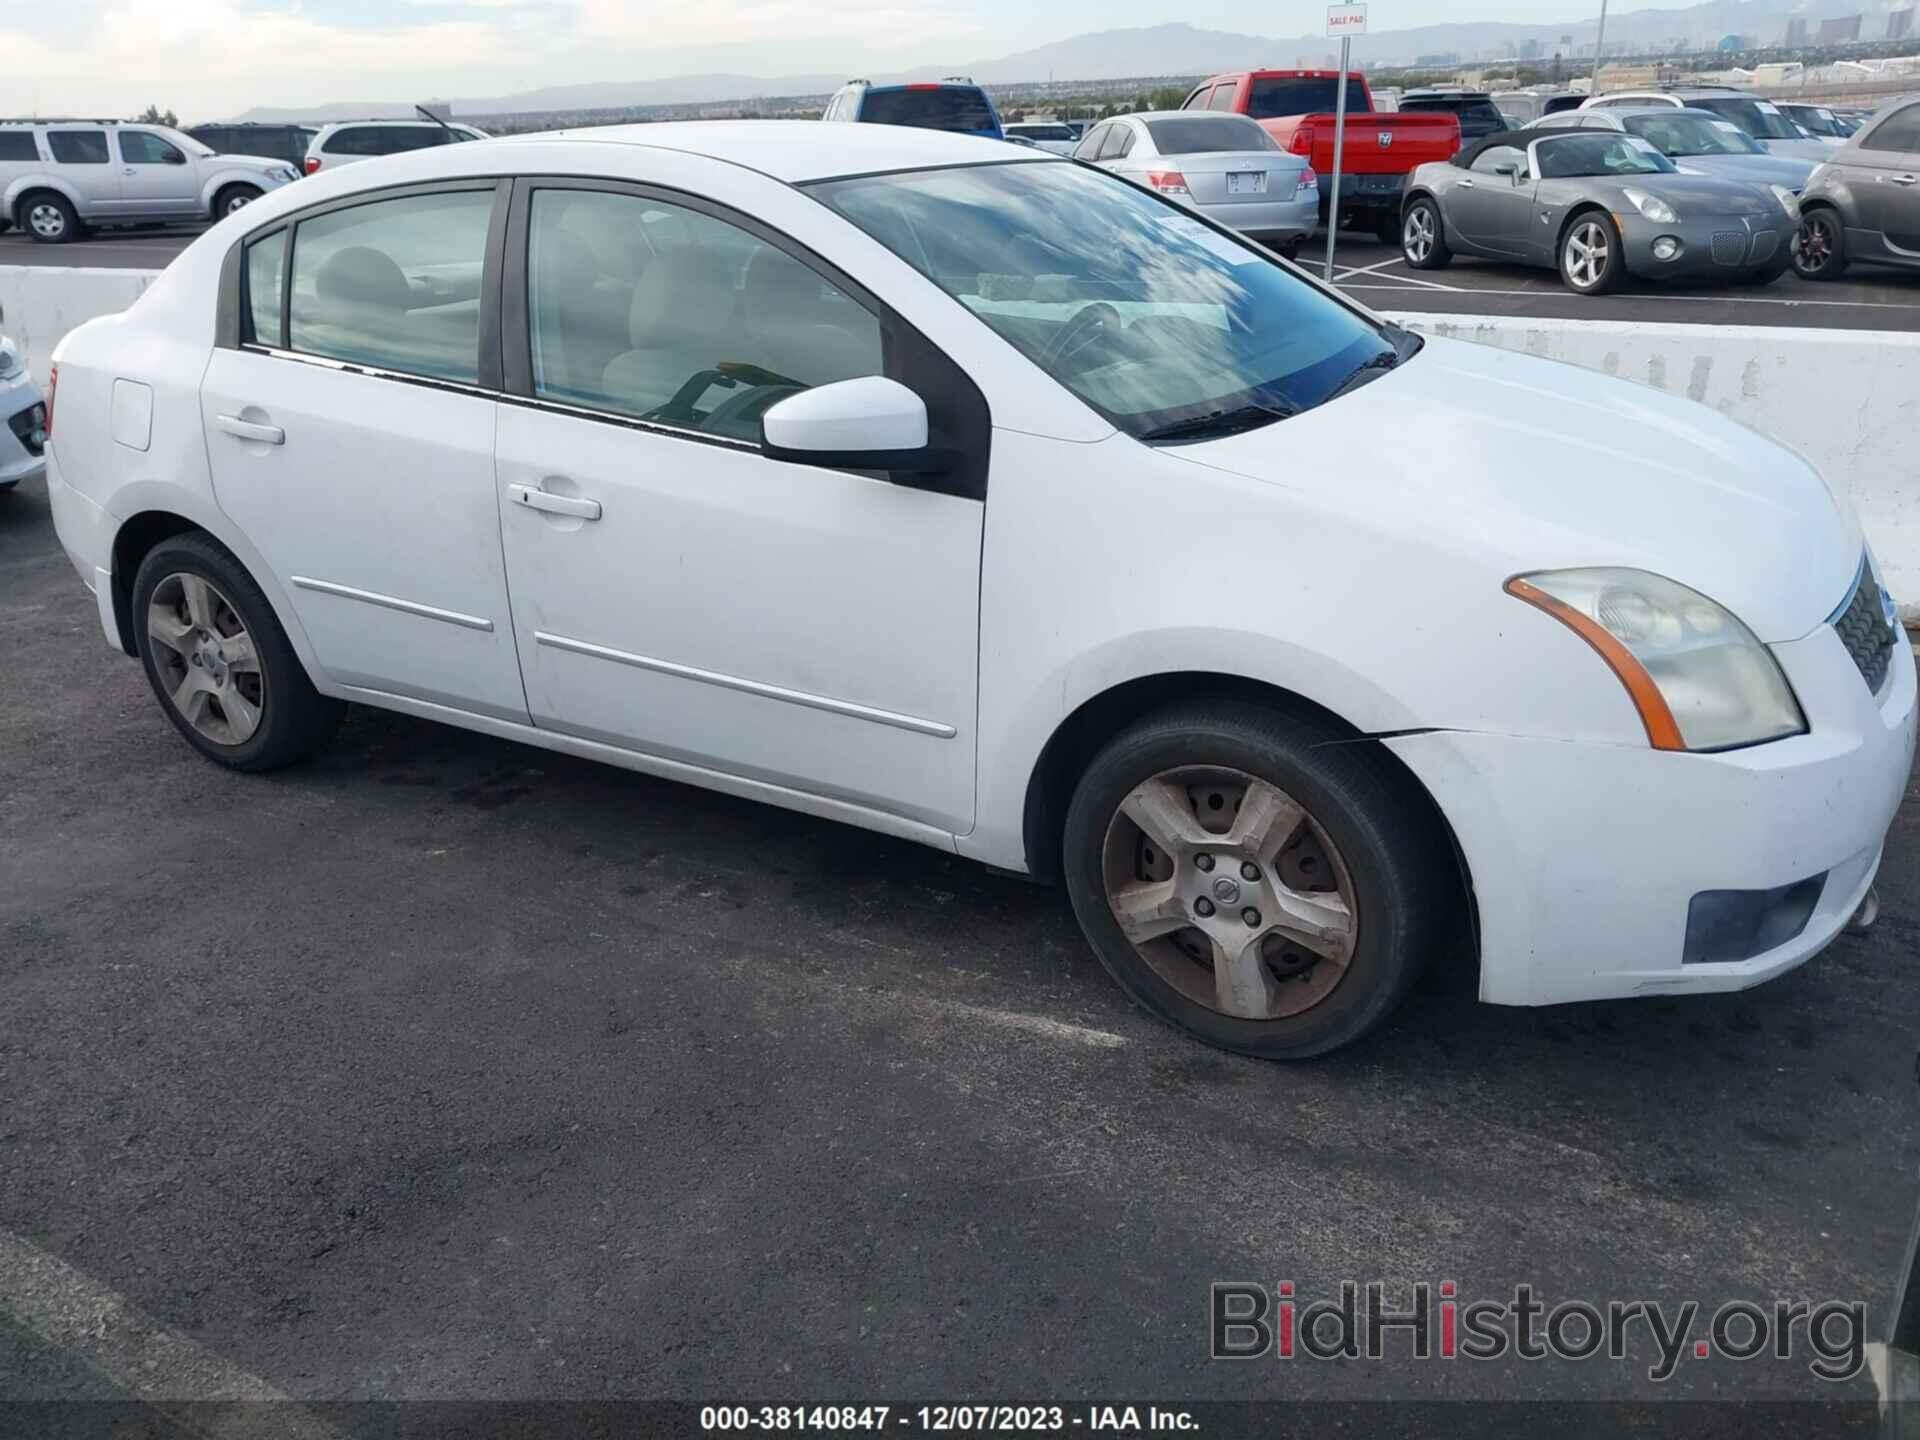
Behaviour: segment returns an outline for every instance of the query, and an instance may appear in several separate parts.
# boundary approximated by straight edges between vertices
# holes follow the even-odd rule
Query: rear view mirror
[[[762,416],[764,450],[769,458],[831,468],[925,471],[947,468],[948,457],[928,447],[928,414],[923,399],[902,384],[883,377],[861,377],[808,389],[771,405]]]

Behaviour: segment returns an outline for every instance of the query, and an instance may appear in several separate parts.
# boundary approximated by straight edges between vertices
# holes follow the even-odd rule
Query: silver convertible
[[[1788,267],[1799,222],[1797,199],[1788,187],[1681,173],[1656,147],[1633,134],[1589,131],[1535,133],[1531,130],[1493,135],[1461,151],[1452,161],[1423,164],[1411,176],[1401,219],[1403,254],[1414,269],[1438,269],[1459,253],[1558,268],[1566,287],[1580,294],[1599,294],[1614,288],[1629,274],[1642,279],[1716,278],[1735,283],[1770,283]]]

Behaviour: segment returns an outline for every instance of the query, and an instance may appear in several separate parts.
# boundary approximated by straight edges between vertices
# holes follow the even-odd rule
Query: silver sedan
[[[1320,199],[1317,176],[1308,158],[1286,152],[1254,121],[1234,114],[1173,111],[1115,117],[1093,127],[1075,150],[1073,158],[1097,164],[1185,203],[1212,221],[1267,243],[1291,258],[1318,224]]]

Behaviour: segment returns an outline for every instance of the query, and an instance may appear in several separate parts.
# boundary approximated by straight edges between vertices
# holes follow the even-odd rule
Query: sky
[[[1205,28],[1287,37],[1321,29],[1324,11],[1318,0],[978,0],[426,0],[0,0],[0,56],[5,56],[10,112],[124,115],[155,103],[189,123],[234,114],[251,106],[497,95],[549,85],[721,71],[742,74],[845,73],[987,59],[1090,31],[1182,21]],[[1452,21],[1557,22],[1597,14],[1598,0],[1370,0],[1373,31]]]

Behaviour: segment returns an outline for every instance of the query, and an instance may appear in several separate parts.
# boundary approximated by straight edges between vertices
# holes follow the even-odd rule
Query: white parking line
[[[1771,298],[1762,296],[1738,296],[1714,292],[1710,293],[1646,293],[1600,297],[1636,302],[1644,300],[1689,303],[1722,304],[1726,303],[1802,307],[1866,308],[1920,313],[1920,296],[1912,303],[1841,300]],[[1550,287],[1516,290],[1473,287],[1452,287],[1458,294],[1534,298],[1560,293]],[[1414,286],[1385,284],[1364,284],[1348,286],[1338,279],[1334,283],[1356,290],[1376,290],[1421,293]]]
[[[271,1434],[291,1440],[341,1440],[339,1432],[290,1402],[287,1396],[259,1378],[242,1371],[180,1333],[166,1329],[115,1292],[18,1235],[0,1229],[0,1315],[110,1381],[120,1391],[164,1414],[172,1407],[219,1402],[275,1403]]]

